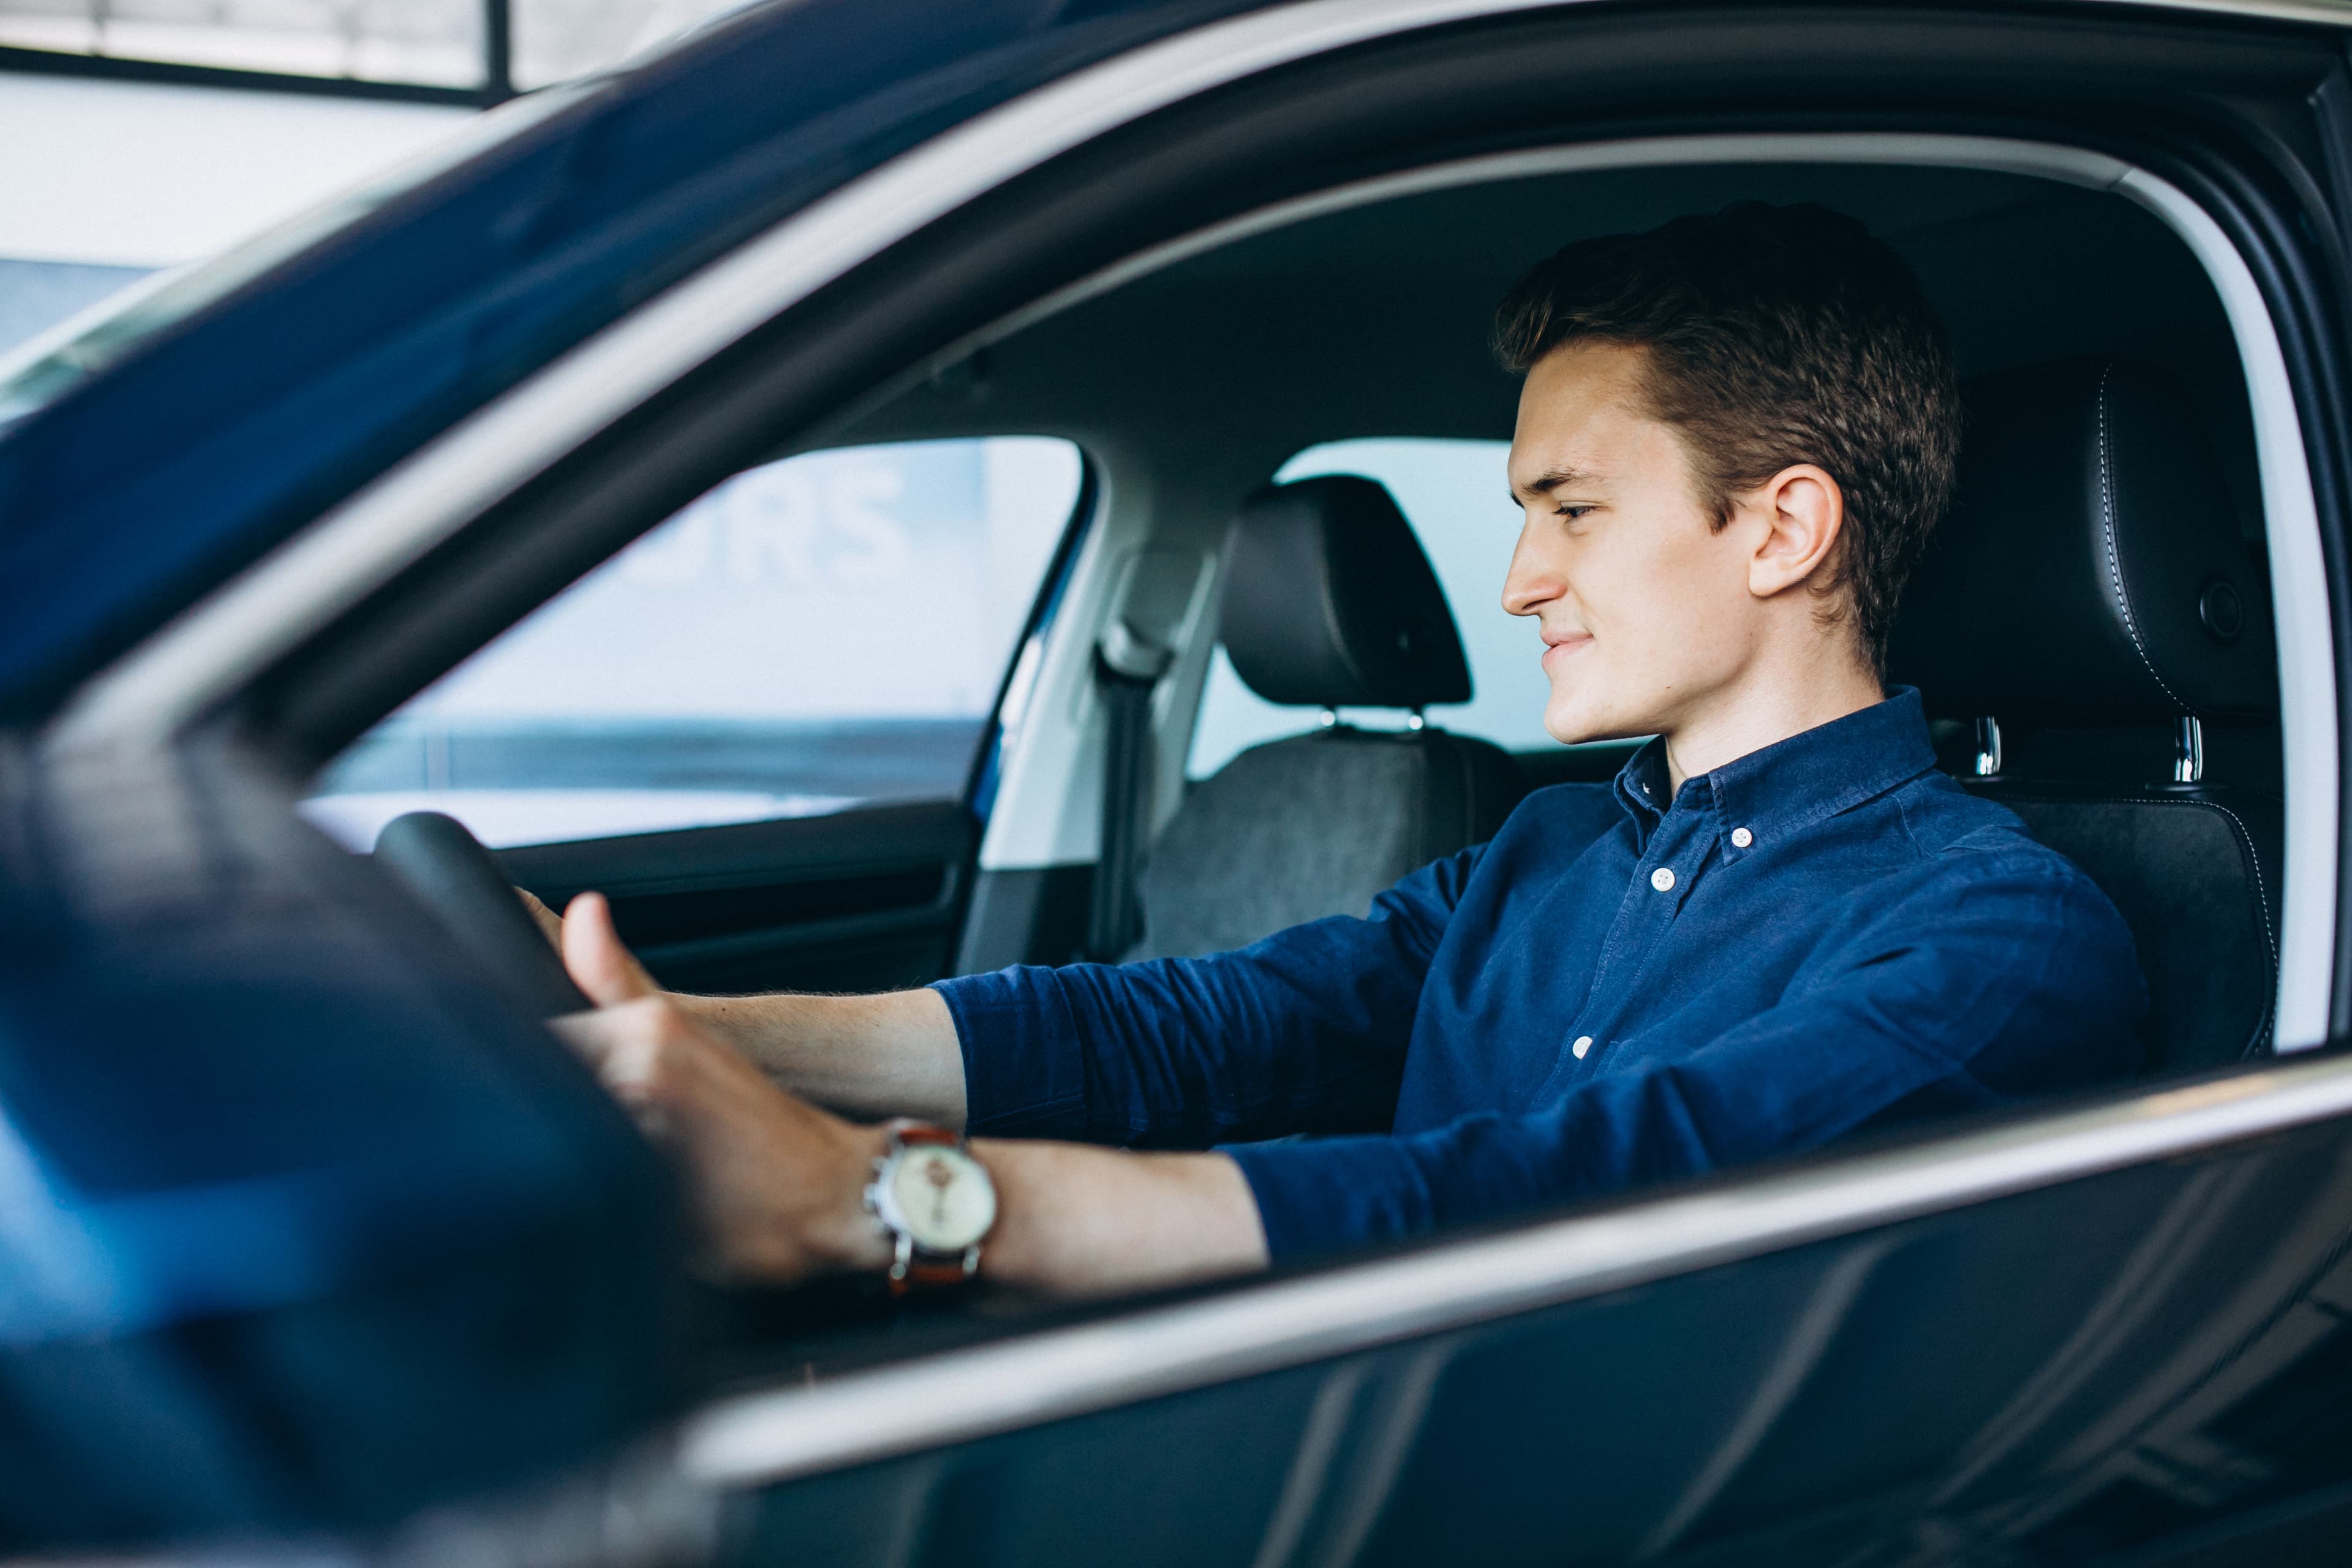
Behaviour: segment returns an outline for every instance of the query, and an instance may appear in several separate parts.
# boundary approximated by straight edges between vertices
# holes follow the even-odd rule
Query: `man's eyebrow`
[[[1598,476],[1587,471],[1571,468],[1549,469],[1529,481],[1523,487],[1513,487],[1510,499],[1516,503],[1522,499],[1522,493],[1531,496],[1548,495],[1560,488],[1591,483],[1598,479]]]

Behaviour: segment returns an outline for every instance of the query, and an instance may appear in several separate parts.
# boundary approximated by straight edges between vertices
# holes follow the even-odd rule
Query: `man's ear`
[[[1782,470],[1763,485],[1740,499],[1739,505],[1766,525],[1749,563],[1749,591],[1759,598],[1774,596],[1805,582],[1832,559],[1843,531],[1844,511],[1843,492],[1836,480],[1825,470],[1812,464],[1797,464]]]

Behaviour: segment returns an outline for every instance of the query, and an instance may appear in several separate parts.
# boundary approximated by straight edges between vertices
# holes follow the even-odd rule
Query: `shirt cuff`
[[[1085,1068],[1076,1024],[1050,968],[1017,966],[992,973],[939,981],[929,986],[945,1001],[957,1032],[964,1075],[967,1132],[971,1134],[1078,1138],[1087,1131]]]
[[[1433,1227],[1433,1204],[1422,1169],[1398,1138],[1379,1136],[1353,1136],[1232,1145],[1220,1149],[1239,1165],[1257,1204],[1271,1260],[1278,1264],[1334,1250],[1422,1235]]]

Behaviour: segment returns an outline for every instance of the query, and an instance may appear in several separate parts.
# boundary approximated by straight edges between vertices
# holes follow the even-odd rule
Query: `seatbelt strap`
[[[1173,658],[1171,650],[1136,636],[1123,620],[1114,618],[1096,651],[1094,679],[1105,722],[1099,839],[1085,954],[1094,962],[1115,963],[1139,938],[1141,924],[1138,886],[1151,769],[1151,702],[1158,682]]]

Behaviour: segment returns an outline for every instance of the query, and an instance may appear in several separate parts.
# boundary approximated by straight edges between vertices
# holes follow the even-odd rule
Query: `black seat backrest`
[[[1969,787],[2016,810],[2037,837],[2074,860],[2108,893],[2132,929],[2151,996],[2144,1035],[2151,1070],[2181,1070],[2223,1064],[2268,1050],[2275,995],[2283,816],[2276,798],[2188,779],[2063,780],[2002,758],[1998,729],[2152,726],[2189,741],[2184,720],[2276,724],[2275,669],[2266,581],[2241,533],[2204,437],[2177,393],[2157,374],[2125,363],[2091,359],[2006,373],[1969,385],[1959,498],[1913,580],[1890,648],[1891,678],[1918,685],[1933,717],[1994,721]]]
[[[1360,730],[1330,722],[1317,731],[1251,748],[1193,789],[1155,844],[1140,881],[1145,933],[1131,957],[1191,956],[1238,947],[1287,926],[1334,914],[1364,914],[1373,895],[1418,866],[1490,837],[1526,790],[1515,762],[1496,745],[1427,726],[1398,731]],[[1385,488],[1367,478],[1330,476],[1265,488],[1245,503],[1228,538],[1219,627],[1235,673],[1265,700],[1329,710],[1342,706],[1410,708],[1469,700],[1473,688],[1452,612],[1416,539]]]
[[[2150,1070],[2188,1070],[2256,1057],[2269,1048],[2278,959],[2275,937],[2281,826],[2277,803],[2243,792],[2125,793],[2023,783],[1974,786],[2018,813],[2036,837],[2074,861],[2109,893],[2131,927],[2151,996],[2143,1032]]]

